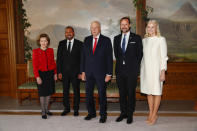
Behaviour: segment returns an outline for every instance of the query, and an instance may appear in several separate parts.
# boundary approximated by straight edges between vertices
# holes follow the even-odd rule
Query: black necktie
[[[71,41],[69,41],[68,50],[70,52],[71,45]]]

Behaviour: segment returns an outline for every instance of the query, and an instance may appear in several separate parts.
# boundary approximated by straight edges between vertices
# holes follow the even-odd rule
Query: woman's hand
[[[165,70],[162,70],[160,76],[160,80],[161,82],[165,81]]]
[[[40,77],[38,77],[36,78],[37,84],[41,85],[39,84],[42,84],[42,81]]]
[[[54,75],[54,80],[57,81],[57,74]]]

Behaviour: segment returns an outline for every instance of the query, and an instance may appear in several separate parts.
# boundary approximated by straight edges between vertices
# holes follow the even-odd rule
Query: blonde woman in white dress
[[[161,100],[162,91],[163,85],[163,81],[165,81],[165,72],[167,69],[167,59],[168,61],[167,52],[167,47],[165,38],[160,35],[159,25],[158,24],[156,20],[150,20],[147,25],[146,30],[145,38],[143,40],[143,57],[141,62],[140,79],[140,85],[141,93],[147,94],[148,103],[149,107],[149,114],[146,122],[151,125],[155,124],[156,121],[158,117],[157,113],[158,111]]]

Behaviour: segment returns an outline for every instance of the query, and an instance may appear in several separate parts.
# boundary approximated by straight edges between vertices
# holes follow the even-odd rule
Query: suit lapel
[[[117,44],[118,42],[118,48],[121,53],[122,54],[123,54],[122,50],[121,45],[122,34],[119,35],[117,41],[118,39]]]
[[[101,49],[103,37],[100,33],[100,36],[97,42],[97,47],[96,45],[95,53],[94,53],[95,55],[98,51],[100,47]],[[88,41],[88,49],[93,56],[93,37],[92,35]]]
[[[91,55],[92,53],[93,55],[93,50],[91,49],[93,49],[92,45],[93,41],[93,36],[91,36],[90,39],[89,38],[87,45],[88,43],[88,49]]]
[[[129,44],[131,41],[133,37],[132,33],[130,31],[129,39],[127,45],[127,46],[125,54],[128,52],[128,48],[130,47],[130,44]]]
[[[77,49],[76,44],[76,40],[74,39],[72,48],[71,49],[71,55],[72,53],[75,49],[76,47]]]
[[[65,45],[64,47],[66,52],[68,52],[67,44],[67,40],[66,38],[65,42],[64,46]]]
[[[65,39],[63,45],[62,46],[62,50],[65,52],[67,52],[67,39]]]
[[[97,46],[96,47],[94,55],[95,54],[98,52],[99,48],[101,48],[102,44],[101,43],[103,38],[104,37],[100,34],[99,38],[97,42]]]
[[[118,47],[122,50],[121,46],[121,42],[122,36],[121,33],[118,38],[119,47],[118,45]]]

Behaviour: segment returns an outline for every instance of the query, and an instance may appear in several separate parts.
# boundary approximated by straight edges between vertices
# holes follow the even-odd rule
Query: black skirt
[[[42,82],[41,84],[37,84],[38,90],[39,97],[40,96],[49,96],[55,93],[55,84],[54,75],[54,71],[39,71],[40,79],[41,77]]]

